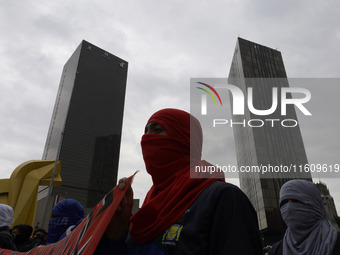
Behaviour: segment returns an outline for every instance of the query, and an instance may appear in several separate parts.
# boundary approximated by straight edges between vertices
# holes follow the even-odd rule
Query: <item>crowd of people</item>
[[[30,250],[40,245],[45,245],[47,240],[47,234],[46,230],[37,227],[34,232],[32,226],[24,224],[19,224],[12,227],[14,228],[10,228],[14,222],[13,215],[14,213],[12,207],[4,204],[0,204],[0,248],[7,249],[15,251],[25,252]]]
[[[286,233],[281,241],[263,250],[260,237],[256,212],[246,196],[239,188],[226,182],[222,176],[217,175],[212,178],[191,178],[190,171],[193,165],[210,166],[209,162],[201,159],[203,140],[202,130],[199,121],[187,112],[175,109],[163,109],[152,115],[146,125],[141,141],[142,152],[147,172],[151,175],[153,184],[147,195],[141,208],[132,216],[133,189],[129,186],[118,208],[107,227],[96,249],[94,254],[143,255],[187,254],[224,254],[257,255],[261,254],[308,255],[325,255],[340,254],[339,234],[329,221],[323,219],[321,194],[313,183],[305,180],[292,180],[283,185],[280,194],[280,207],[283,220],[287,226]],[[70,233],[84,218],[84,209],[80,203],[73,199],[65,199],[55,205],[52,211],[48,231],[37,229],[33,232],[32,227],[27,225],[17,225],[10,229],[13,223],[13,209],[6,205],[0,205],[0,248],[22,251],[27,251],[39,245],[47,245],[57,242]],[[125,178],[117,184],[120,189],[125,189]]]
[[[52,210],[49,222],[48,233],[45,229],[37,228],[33,231],[33,227],[26,224],[21,224],[15,225],[11,228],[14,221],[13,216],[14,212],[11,206],[0,204],[0,248],[16,251],[23,252],[29,251],[34,248],[40,245],[48,245],[59,241],[72,231],[85,217],[85,212],[83,206],[77,201],[73,199],[64,199],[55,205]]]

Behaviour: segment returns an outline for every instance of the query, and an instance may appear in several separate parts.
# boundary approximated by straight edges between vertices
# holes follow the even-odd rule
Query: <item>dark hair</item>
[[[25,224],[20,224],[15,226],[14,225],[13,230],[17,228],[18,230],[19,228],[20,234],[24,237],[22,238],[28,239],[30,238],[33,231],[33,230],[32,226]]]

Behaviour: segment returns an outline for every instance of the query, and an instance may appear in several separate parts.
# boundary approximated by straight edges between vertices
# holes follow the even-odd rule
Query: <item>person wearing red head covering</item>
[[[108,228],[105,235],[97,249],[97,254],[147,254],[151,255],[174,254],[260,254],[262,250],[259,237],[256,213],[246,196],[236,186],[225,183],[223,178],[217,174],[216,178],[190,178],[190,168],[195,165],[210,166],[211,164],[201,159],[203,135],[199,121],[187,112],[175,109],[163,109],[152,115],[148,121],[141,142],[142,151],[147,172],[152,176],[153,184],[146,197],[142,206],[131,218],[128,226],[122,226],[126,220],[116,220],[115,225]],[[123,211],[131,213],[131,206],[126,201],[132,201],[132,191],[130,195],[121,206]],[[124,186],[124,180],[120,180],[120,185]],[[129,232],[127,238],[123,231]]]

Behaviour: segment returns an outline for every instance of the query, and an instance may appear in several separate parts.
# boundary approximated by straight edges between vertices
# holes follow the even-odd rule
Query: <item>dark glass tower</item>
[[[286,166],[307,164],[307,158],[299,126],[287,128],[277,123],[273,127],[268,123],[260,128],[247,126],[233,125],[237,159],[238,166],[256,166],[265,165],[278,166],[282,165]],[[281,54],[279,51],[239,38],[238,39],[233,58],[229,75],[229,83],[238,86],[246,96],[248,87],[253,87],[253,102],[255,109],[264,110],[269,109],[272,104],[272,91],[273,87],[279,88],[279,94],[282,87],[289,87],[287,78]],[[270,243],[280,238],[284,232],[285,228],[281,218],[279,207],[279,191],[282,185],[289,179],[300,178],[312,180],[310,173],[280,173],[261,175],[258,173],[240,173],[240,184],[241,188],[246,194],[252,203],[258,215],[258,220],[260,229],[265,238],[266,242]],[[249,111],[247,106],[245,106],[245,116],[233,115],[233,122],[241,122],[244,118],[247,121],[251,119],[259,119],[265,121],[265,119],[283,119],[281,115],[280,99],[279,97],[278,108],[272,114],[265,116],[258,116]],[[295,109],[292,105],[291,107],[287,107],[287,114],[284,119],[292,119],[297,120]]]
[[[58,195],[63,198],[73,198],[79,201],[87,208],[91,208],[116,184],[119,158],[126,85],[128,63],[121,59],[83,40],[82,42],[64,66],[59,88],[43,155],[43,160],[55,160],[60,147],[60,151],[62,186],[53,188],[52,197]]]

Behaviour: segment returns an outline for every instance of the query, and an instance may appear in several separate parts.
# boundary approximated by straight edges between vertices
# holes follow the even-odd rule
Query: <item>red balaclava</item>
[[[202,130],[199,121],[194,117],[185,111],[174,109],[163,109],[153,114],[149,119],[147,124],[151,122],[157,122],[167,131],[168,135],[148,134],[143,135],[141,143],[143,156],[148,173],[152,176],[153,185],[149,191],[140,210],[131,218],[130,233],[133,240],[140,244],[150,241],[162,233],[174,223],[182,217],[184,213],[192,203],[205,188],[212,183],[220,179],[214,178],[206,179],[190,178],[190,155],[191,157],[191,163],[202,165],[210,165],[209,163],[201,160],[202,142]]]

